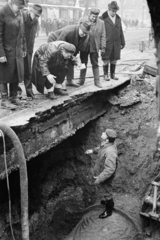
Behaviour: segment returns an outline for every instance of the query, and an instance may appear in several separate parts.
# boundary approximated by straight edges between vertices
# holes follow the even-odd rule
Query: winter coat
[[[89,35],[90,39],[92,35],[94,39],[94,44],[96,47],[96,52],[99,52],[100,49],[105,49],[106,45],[106,35],[104,23],[102,20],[98,19],[97,20],[95,23],[96,24],[92,24]],[[91,44],[89,40],[88,43],[88,45],[85,41],[84,44],[82,52],[83,51],[89,51],[89,45]],[[85,21],[89,21],[89,18],[87,17],[83,17],[79,19],[79,24]],[[90,46],[91,49],[94,46]]]
[[[125,41],[123,32],[122,28],[121,19],[116,13],[116,20],[115,24],[113,23],[108,14],[108,11],[105,11],[100,18],[101,19],[104,21],[106,33],[106,48],[105,55],[101,58],[104,60],[119,60],[120,58],[121,46],[125,47]]]
[[[71,26],[67,26],[49,34],[48,41],[48,42],[57,41],[65,41],[72,44],[76,47],[76,53],[77,53],[81,50],[83,50],[83,45],[84,41],[88,42],[88,36],[86,37],[79,37],[79,26],[77,25],[69,25]]]
[[[115,143],[111,143],[110,142],[106,143],[102,143],[102,144],[99,148],[94,150],[94,154],[95,152],[96,154],[98,149],[98,154],[96,163],[94,169],[94,173],[98,176],[97,180],[96,180],[98,184],[104,183],[105,181],[110,179],[113,178],[116,171],[117,165],[117,148]]]
[[[61,49],[63,48],[64,41],[57,41],[55,42],[49,42],[51,43],[41,45],[35,53],[34,56],[32,70],[32,77],[31,75],[32,82],[36,87],[39,92],[43,94],[44,93],[44,89],[46,78],[47,75],[52,74],[58,78],[54,79],[59,83],[59,82],[63,82],[67,73],[67,70],[68,60],[63,57],[61,53]]]
[[[24,76],[24,74],[23,53],[26,52],[26,48],[24,34],[24,30],[23,17],[21,12],[19,16],[15,16],[8,3],[7,4],[0,8],[0,57],[2,57],[6,56],[7,60],[8,61],[4,63],[0,63],[0,83],[13,83],[17,81],[17,77],[19,82],[23,80]]]
[[[25,58],[24,59],[24,65],[25,77],[24,81],[26,81],[26,76],[27,74],[27,79],[29,78],[30,80],[31,68],[31,63],[33,51],[35,39],[38,26],[38,21],[37,19],[33,21],[32,20],[30,16],[29,11],[23,11],[23,15],[25,30],[25,34],[27,50],[27,54]]]
[[[38,26],[38,21],[37,19],[33,21],[30,16],[29,11],[23,11],[24,22],[25,28],[25,36],[26,40],[27,52],[28,53],[32,54],[33,52],[34,44],[37,30]]]

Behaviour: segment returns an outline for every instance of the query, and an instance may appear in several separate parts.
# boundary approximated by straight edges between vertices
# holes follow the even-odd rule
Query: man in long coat
[[[10,1],[0,9],[0,73],[1,95],[1,106],[7,108],[11,109],[15,109],[17,107],[14,105],[19,105],[21,104],[17,96],[18,83],[24,80],[24,69],[23,58],[26,53],[26,47],[24,35],[24,29],[23,18],[21,10],[25,7],[25,0],[14,0]],[[7,84],[9,84],[10,100],[8,97],[8,89]]]
[[[88,56],[90,55],[90,59],[91,61],[94,78],[94,82],[96,86],[100,88],[102,87],[100,83],[99,74],[99,67],[98,62],[99,54],[99,50],[101,50],[102,54],[105,52],[106,42],[106,35],[104,23],[102,20],[98,19],[98,16],[100,12],[99,9],[91,9],[89,17],[84,17],[79,20],[79,23],[81,23],[85,21],[89,21],[91,24],[91,28],[89,34],[89,38],[88,45],[84,46],[81,51],[80,54],[80,58],[82,63],[86,65],[86,69],[81,70],[80,73],[80,79],[79,84],[82,85],[84,84],[85,80],[86,73],[88,60]]]
[[[33,50],[36,34],[38,26],[38,18],[41,16],[42,12],[42,8],[40,5],[36,4],[32,5],[29,10],[23,12],[25,29],[25,33],[27,49],[27,54],[25,58],[24,59],[24,81],[27,97],[31,98],[32,100],[34,97],[34,95],[32,90],[31,75],[31,65]]]
[[[100,214],[99,218],[105,218],[111,216],[114,207],[112,183],[113,179],[114,179],[117,167],[117,160],[118,156],[117,151],[117,147],[115,141],[117,135],[115,131],[111,129],[106,129],[106,131],[102,133],[101,137],[102,141],[100,145],[92,150],[88,150],[87,149],[86,154],[92,154],[90,153],[98,154],[96,163],[95,164],[93,171],[93,173],[97,175],[97,176],[93,177],[96,179],[94,183],[95,185],[99,185],[100,186],[99,193],[103,199],[102,201],[101,199],[101,204],[105,205],[105,211],[101,214]]]
[[[62,41],[56,41],[54,42],[49,42],[51,43],[41,45],[35,53],[34,56],[32,70],[32,82],[40,93],[44,94],[44,89],[45,87],[48,91],[48,98],[53,99],[55,98],[54,93],[58,95],[67,95],[67,93],[66,92],[62,90],[62,84],[64,80],[68,70],[67,68],[68,64],[68,60],[71,59],[76,50],[75,46],[66,42]]]
[[[48,42],[57,41],[65,41],[72,44],[76,47],[76,51],[75,55],[81,50],[83,50],[84,45],[84,41],[86,45],[88,41],[88,35],[90,28],[91,25],[90,24],[88,21],[84,21],[83,23],[77,25],[73,25],[67,26],[54,32],[51,32],[48,38]],[[74,76],[74,70],[73,66],[71,62],[69,62],[68,68],[67,81],[66,85],[69,86],[79,87],[79,85],[73,82]]]
[[[104,21],[106,33],[106,50],[102,57],[103,62],[104,80],[108,81],[109,79],[110,81],[108,74],[109,62],[110,64],[110,75],[111,79],[118,80],[117,76],[116,78],[115,76],[115,72],[117,60],[121,59],[120,58],[120,53],[122,48],[123,49],[125,46],[125,41],[123,31],[122,29],[121,18],[116,14],[119,9],[119,6],[118,6],[116,1],[112,1],[109,5],[108,3],[108,11],[104,12],[100,18]]]

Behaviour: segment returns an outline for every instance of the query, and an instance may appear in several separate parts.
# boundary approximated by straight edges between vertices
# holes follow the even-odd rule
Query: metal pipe
[[[20,183],[21,201],[21,222],[22,236],[22,240],[29,240],[29,228],[28,209],[28,178],[27,173],[26,160],[24,154],[23,148],[21,143],[18,137],[12,129],[8,126],[2,123],[0,123],[0,128],[3,132],[3,133],[9,137],[13,144],[18,157],[20,173]]]

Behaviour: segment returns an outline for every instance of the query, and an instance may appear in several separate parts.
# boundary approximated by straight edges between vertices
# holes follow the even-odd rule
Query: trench
[[[94,239],[98,240],[105,239],[120,240],[156,239],[160,238],[159,226],[157,222],[150,225],[152,235],[149,239],[145,234],[146,223],[147,221],[140,217],[140,212],[143,198],[152,180],[159,172],[160,165],[158,152],[155,155],[157,121],[156,102],[154,91],[155,79],[151,78],[146,81],[133,81],[131,85],[121,87],[112,93],[115,94],[110,98],[107,113],[99,118],[89,123],[82,129],[77,131],[75,135],[66,140],[46,153],[35,158],[27,164],[29,185],[29,204],[30,240],[37,240]],[[90,207],[100,201],[100,197],[96,188],[93,183],[92,169],[96,160],[96,156],[90,156],[84,154],[86,150],[97,146],[100,142],[101,133],[107,128],[112,128],[117,132],[118,136],[117,143],[119,156],[117,173],[113,182],[114,196],[117,212],[114,212],[112,222],[109,218],[103,223],[92,222],[92,227],[88,219],[98,215],[99,210]],[[20,201],[19,174],[17,170],[9,176],[12,204],[12,223],[16,240],[21,239],[20,214]],[[0,240],[11,240],[8,216],[8,200],[6,184],[6,179],[0,182]],[[85,235],[73,236],[78,230]],[[137,228],[140,235],[136,235],[135,228]],[[88,227],[83,226],[89,226],[97,231],[93,231]],[[106,230],[107,225],[110,230]],[[98,231],[102,233],[97,235]]]

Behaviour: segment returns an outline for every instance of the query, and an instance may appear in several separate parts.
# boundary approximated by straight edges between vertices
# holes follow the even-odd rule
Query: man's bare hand
[[[88,150],[84,153],[87,154],[92,154],[93,152],[93,150],[89,149],[91,150]]]
[[[7,61],[7,60],[5,56],[4,57],[0,57],[0,63],[8,62]]]

